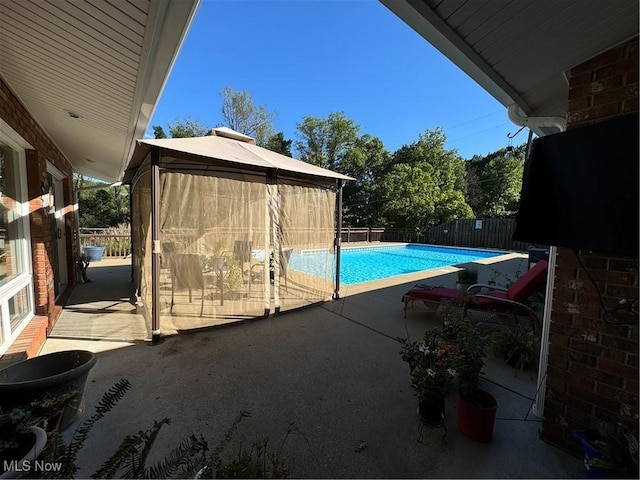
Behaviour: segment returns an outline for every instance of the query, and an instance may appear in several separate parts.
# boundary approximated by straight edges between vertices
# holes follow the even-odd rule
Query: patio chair
[[[540,333],[540,322],[537,315],[527,303],[536,290],[545,283],[548,266],[548,261],[540,260],[536,264],[507,289],[490,285],[477,284],[473,285],[464,293],[454,288],[420,284],[416,285],[403,296],[405,319],[407,309],[417,300],[427,306],[431,305],[440,306],[446,302],[460,307],[464,317],[471,311],[489,313],[496,316],[512,318],[517,324],[519,315],[528,318],[535,333]]]
[[[284,279],[285,291],[288,291],[288,271],[289,261],[293,252],[293,248],[284,248],[280,250],[280,277]]]
[[[201,261],[198,255],[194,254],[174,254],[171,259],[170,265],[171,279],[171,301],[170,312],[173,312],[174,300],[174,292],[188,289],[189,303],[192,303],[192,289],[201,289],[201,305],[200,316],[204,315],[203,314],[205,291],[206,284]]]
[[[292,248],[281,248],[279,256],[280,265],[279,270],[279,277],[284,279],[285,291],[288,291],[288,269],[289,261],[294,249]],[[251,292],[251,286],[253,282],[261,277],[261,269],[265,267],[265,263],[253,263],[250,270],[249,295]],[[271,270],[270,275],[271,282],[273,283],[273,267],[269,266]]]

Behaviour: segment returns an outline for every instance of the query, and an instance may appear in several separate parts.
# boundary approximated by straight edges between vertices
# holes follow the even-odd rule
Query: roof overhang
[[[390,10],[460,68],[505,107],[515,103],[519,109],[518,114],[539,117],[566,117],[568,102],[568,70],[605,51],[638,35],[638,0],[577,0],[569,1],[547,0],[379,0]],[[533,129],[539,134],[550,133],[544,128]]]
[[[172,66],[201,0],[152,0],[146,1],[102,0],[98,2],[82,0],[72,2],[53,0],[0,0],[0,75],[70,162],[77,173],[109,182],[120,181],[134,149],[136,140],[143,137]]]

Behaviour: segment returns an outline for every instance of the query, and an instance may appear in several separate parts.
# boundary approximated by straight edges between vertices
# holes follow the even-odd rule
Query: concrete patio
[[[425,329],[439,325],[439,316],[423,310],[410,310],[404,320],[401,295],[417,281],[431,276],[430,282],[449,286],[455,283],[455,268],[440,269],[343,289],[340,300],[260,320],[175,335],[152,347],[145,339],[149,335],[141,317],[130,302],[130,260],[105,260],[88,267],[92,283],[77,285],[41,354],[70,349],[84,349],[98,352],[98,362],[90,373],[83,399],[89,415],[104,391],[121,378],[128,378],[133,388],[110,414],[96,426],[80,455],[80,477],[90,476],[107,458],[124,436],[152,426],[153,421],[169,416],[173,423],[163,429],[154,449],[156,459],[190,433],[201,433],[213,448],[241,409],[252,414],[239,425],[246,445],[254,438],[266,435],[275,449],[292,422],[296,427],[283,448],[294,478],[583,478],[582,461],[538,439],[541,421],[530,413],[536,386],[536,373],[516,372],[499,359],[487,359],[485,388],[497,398],[499,407],[492,444],[475,443],[457,430],[456,396],[447,400],[446,429],[420,428],[406,363],[401,360],[398,337],[420,338]],[[482,260],[480,282],[487,282],[492,268],[512,276],[526,267],[526,257],[512,253],[497,262]]]

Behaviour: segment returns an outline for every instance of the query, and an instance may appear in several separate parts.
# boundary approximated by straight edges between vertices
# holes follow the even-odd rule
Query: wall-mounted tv
[[[588,250],[629,257],[637,258],[639,246],[639,126],[637,113],[535,139],[525,167],[519,211],[513,236],[514,240]]]

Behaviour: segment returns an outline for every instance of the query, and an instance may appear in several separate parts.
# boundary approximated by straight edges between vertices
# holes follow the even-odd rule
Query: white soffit
[[[0,75],[79,173],[109,182],[120,180],[135,146],[135,141],[143,136],[177,54],[201,0],[73,0],[0,0]]]
[[[382,3],[466,73],[505,107],[514,102],[529,116],[566,116],[568,89],[565,73],[574,66],[638,35],[639,0],[381,0]]]

